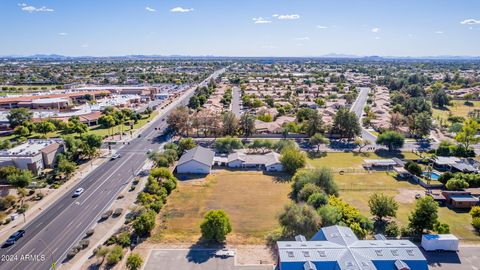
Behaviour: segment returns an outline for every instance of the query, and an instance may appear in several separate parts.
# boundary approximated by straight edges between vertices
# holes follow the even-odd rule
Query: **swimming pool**
[[[422,175],[426,178],[438,181],[438,180],[440,176],[441,175],[435,172],[423,172]]]

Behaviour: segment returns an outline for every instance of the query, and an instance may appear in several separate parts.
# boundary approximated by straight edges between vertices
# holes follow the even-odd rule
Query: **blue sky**
[[[0,55],[24,55],[40,53],[51,53],[76,56],[82,55],[103,56],[137,54],[180,55],[255,56],[318,56],[332,53],[361,55],[408,56],[459,55],[480,56],[480,1],[476,0],[234,0],[148,0],[38,0],[22,1],[0,0]]]

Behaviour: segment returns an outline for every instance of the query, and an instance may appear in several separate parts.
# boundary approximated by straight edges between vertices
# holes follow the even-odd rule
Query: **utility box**
[[[458,251],[459,241],[459,240],[455,235],[451,234],[426,234],[422,236],[422,238],[421,245],[424,250],[429,251]]]

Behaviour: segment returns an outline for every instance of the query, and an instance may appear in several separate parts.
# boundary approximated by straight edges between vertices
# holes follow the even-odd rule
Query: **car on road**
[[[153,152],[153,150],[152,149],[148,149],[146,153],[149,154]]]
[[[22,237],[24,236],[25,232],[25,230],[19,230],[10,236],[6,241],[3,246],[5,246],[4,247],[13,245],[16,242]]]
[[[114,154],[111,158],[111,160],[115,160],[121,157],[120,154]]]
[[[73,195],[73,197],[77,197],[81,195],[84,191],[84,190],[83,188],[79,188],[77,189],[76,189]]]

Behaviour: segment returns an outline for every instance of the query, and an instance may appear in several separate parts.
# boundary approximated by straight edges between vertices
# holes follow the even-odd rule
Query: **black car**
[[[9,237],[4,244],[4,246],[8,246],[12,245],[22,237],[24,236],[25,232],[25,230],[20,230],[16,232]]]

